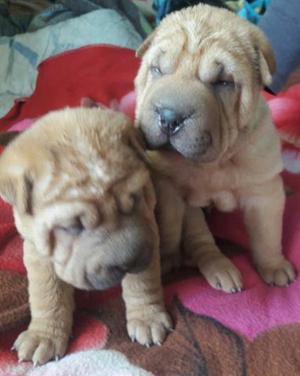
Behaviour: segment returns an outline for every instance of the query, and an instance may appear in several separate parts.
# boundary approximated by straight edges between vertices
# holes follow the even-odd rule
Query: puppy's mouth
[[[134,274],[139,273],[145,270],[149,263],[148,261],[143,264],[139,263],[133,263],[129,265],[119,266],[107,266],[105,267],[99,266],[99,268],[92,272],[85,272],[84,276],[85,282],[87,289],[92,290],[90,289],[102,290],[110,288],[120,284],[122,280],[128,272],[129,273]]]
[[[171,152],[177,153],[180,154],[174,147],[171,143],[169,139],[167,142],[159,147],[158,146],[158,150],[162,151]],[[148,145],[150,150],[154,150],[156,148],[151,147],[151,145]]]
[[[120,284],[126,273],[122,268],[116,267],[110,267],[105,270],[104,272],[103,268],[101,271],[92,273],[85,273],[85,283],[87,287],[88,290],[104,290],[115,286],[119,284]]]
[[[175,136],[167,138],[163,143],[153,143],[146,138],[146,145],[149,150],[158,150],[166,155],[171,155],[175,157],[183,157],[191,161],[191,162],[195,161],[195,162],[205,156],[211,144],[211,140],[210,136],[207,136],[207,142],[206,140],[200,145],[193,143],[186,143],[179,139]]]

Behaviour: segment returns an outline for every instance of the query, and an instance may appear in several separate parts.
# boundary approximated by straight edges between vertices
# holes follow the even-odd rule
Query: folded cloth
[[[35,32],[17,35],[13,37],[4,37],[0,38],[0,54],[1,58],[0,71],[0,117],[4,116],[11,108],[15,100],[30,96],[34,90],[38,71],[38,65],[47,58],[79,47],[95,44],[106,44],[135,49],[141,44],[143,38],[135,29],[129,20],[114,10],[110,9],[100,9],[69,20],[45,27]]]
[[[0,36],[12,36],[19,33],[23,33],[29,31],[34,31],[43,27],[70,19],[98,9],[113,9],[129,20],[135,28],[138,33],[144,36],[145,34],[144,26],[146,22],[143,15],[136,3],[129,0],[117,0],[113,1],[107,0],[35,0],[34,2],[30,0],[15,0],[11,2],[0,0]]]
[[[38,14],[51,5],[53,1],[49,0],[37,0],[33,1],[29,0],[13,0],[15,1],[0,0],[0,36],[12,36],[18,33],[22,33],[27,31],[30,25],[32,20],[36,14]]]
[[[112,101],[120,100],[127,94],[133,90],[133,81],[139,65],[139,61],[135,56],[135,52],[130,49],[108,46],[88,46],[61,54],[45,61],[39,67],[39,74],[34,93],[28,100],[18,101],[12,110],[4,117],[0,121],[0,130],[4,130],[18,122],[25,119],[34,119],[50,111],[62,108],[66,106],[74,107],[79,106],[83,97],[88,97],[109,107]]]

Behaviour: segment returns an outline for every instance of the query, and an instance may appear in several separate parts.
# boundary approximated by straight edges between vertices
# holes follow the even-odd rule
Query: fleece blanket
[[[26,276],[22,258],[22,244],[14,226],[11,209],[0,201],[0,376],[34,375],[79,376],[83,375],[104,376],[154,375],[159,376],[184,376],[209,375],[242,376],[281,375],[296,376],[300,374],[300,278],[287,288],[272,288],[262,282],[250,261],[248,240],[238,212],[229,214],[211,213],[209,219],[212,230],[219,238],[230,242],[221,244],[223,250],[228,253],[243,274],[245,290],[238,294],[230,295],[211,289],[196,270],[182,270],[164,280],[166,302],[174,321],[174,329],[161,347],[146,348],[129,340],[126,333],[124,310],[119,288],[101,292],[79,292],[77,296],[77,310],[75,315],[74,332],[67,355],[63,359],[35,368],[29,363],[18,363],[15,354],[9,350],[14,340],[20,331],[24,329],[29,319],[28,300],[26,289]],[[132,50],[106,46],[94,46],[71,51],[45,61],[39,68],[36,89],[31,97],[17,103],[7,115],[0,120],[0,130],[23,130],[30,126],[35,119],[51,110],[67,106],[78,106],[83,97],[88,97],[98,102],[133,116],[134,106],[133,79],[140,64]],[[282,137],[285,166],[284,176],[288,193],[284,222],[283,250],[299,271],[300,265],[300,170],[299,166],[300,86],[296,86],[276,97],[265,94],[270,106],[274,120]]]
[[[98,44],[107,44],[135,49],[141,44],[143,37],[137,31],[129,19],[115,9],[104,8],[90,12],[77,17],[68,19],[63,22],[59,22],[53,25],[51,24],[36,31],[17,35],[9,37],[7,36],[0,37],[0,54],[1,58],[0,71],[0,117],[4,116],[11,108],[16,100],[21,100],[22,97],[28,97],[34,91],[39,64],[46,59],[57,54],[87,45]],[[49,10],[47,15],[49,19]],[[99,7],[95,5],[95,9]]]

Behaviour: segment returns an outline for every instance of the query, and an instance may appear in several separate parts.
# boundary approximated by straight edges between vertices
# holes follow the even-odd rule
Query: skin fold
[[[139,49],[137,54],[143,59],[135,82],[137,97],[136,124],[144,134],[153,166],[165,176],[172,191],[158,186],[158,221],[161,230],[162,258],[173,259],[175,264],[181,262],[194,264],[213,287],[234,293],[242,288],[242,280],[239,271],[217,248],[204,220],[201,208],[213,204],[220,210],[229,212],[238,208],[242,210],[252,250],[253,261],[262,278],[271,285],[286,286],[296,278],[294,268],[281,252],[282,222],[285,199],[281,177],[282,164],[279,138],[272,123],[268,108],[261,94],[262,87],[270,84],[275,68],[275,62],[270,45],[259,29],[228,11],[201,4],[173,13],[165,18]],[[176,215],[182,218],[183,228],[189,228],[184,235],[182,251],[179,246],[178,227],[172,224]]]
[[[144,345],[161,344],[172,324],[163,302],[159,255],[159,237],[155,214],[156,197],[148,168],[143,160],[137,131],[123,114],[97,108],[79,108],[57,111],[44,116],[7,146],[0,159],[0,196],[12,205],[17,228],[24,240],[24,261],[28,273],[31,320],[28,329],[19,336],[14,344],[19,360],[31,360],[36,365],[61,357],[65,353],[72,330],[74,305],[73,296],[74,287],[89,290],[95,289],[102,290],[121,283],[126,309],[128,336]]]

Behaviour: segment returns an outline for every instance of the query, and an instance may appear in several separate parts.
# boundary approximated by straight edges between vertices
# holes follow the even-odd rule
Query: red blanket
[[[300,356],[300,282],[298,278],[288,289],[272,288],[263,283],[252,266],[246,252],[233,256],[233,262],[237,264],[243,274],[245,291],[239,294],[228,295],[210,288],[197,272],[189,272],[166,286],[166,300],[175,320],[175,331],[171,333],[162,347],[145,348],[129,341],[127,337],[119,289],[98,293],[81,293],[77,301],[82,309],[76,316],[74,328],[74,337],[71,342],[68,356],[59,361],[34,369],[27,363],[17,364],[15,355],[9,349],[19,330],[0,335],[0,376],[25,375],[101,375],[114,376],[153,375],[163,376],[167,375],[188,376],[212,374],[217,375],[299,375],[298,360]],[[139,65],[133,51],[105,46],[94,46],[75,50],[45,61],[40,67],[36,90],[30,99],[19,101],[5,118],[0,120],[1,130],[26,128],[36,118],[49,111],[67,106],[78,106],[82,97],[88,97],[105,105],[123,110],[133,117],[133,80]],[[285,179],[290,189],[290,195],[287,200],[284,228],[284,251],[299,270],[300,266],[300,194],[298,134],[300,119],[300,88],[296,87],[278,97],[268,97],[274,120],[284,140],[284,155],[286,166]],[[15,230],[10,208],[0,201],[0,270],[23,273],[21,242]],[[214,212],[209,221],[216,235],[248,247],[247,239],[238,214],[218,214]],[[8,294],[0,294],[0,325],[5,306],[15,320],[15,324],[19,323],[21,308],[23,317],[27,300],[25,283],[6,283]],[[0,273],[0,283],[3,289],[2,280],[18,281]],[[12,295],[16,299],[7,299]]]

